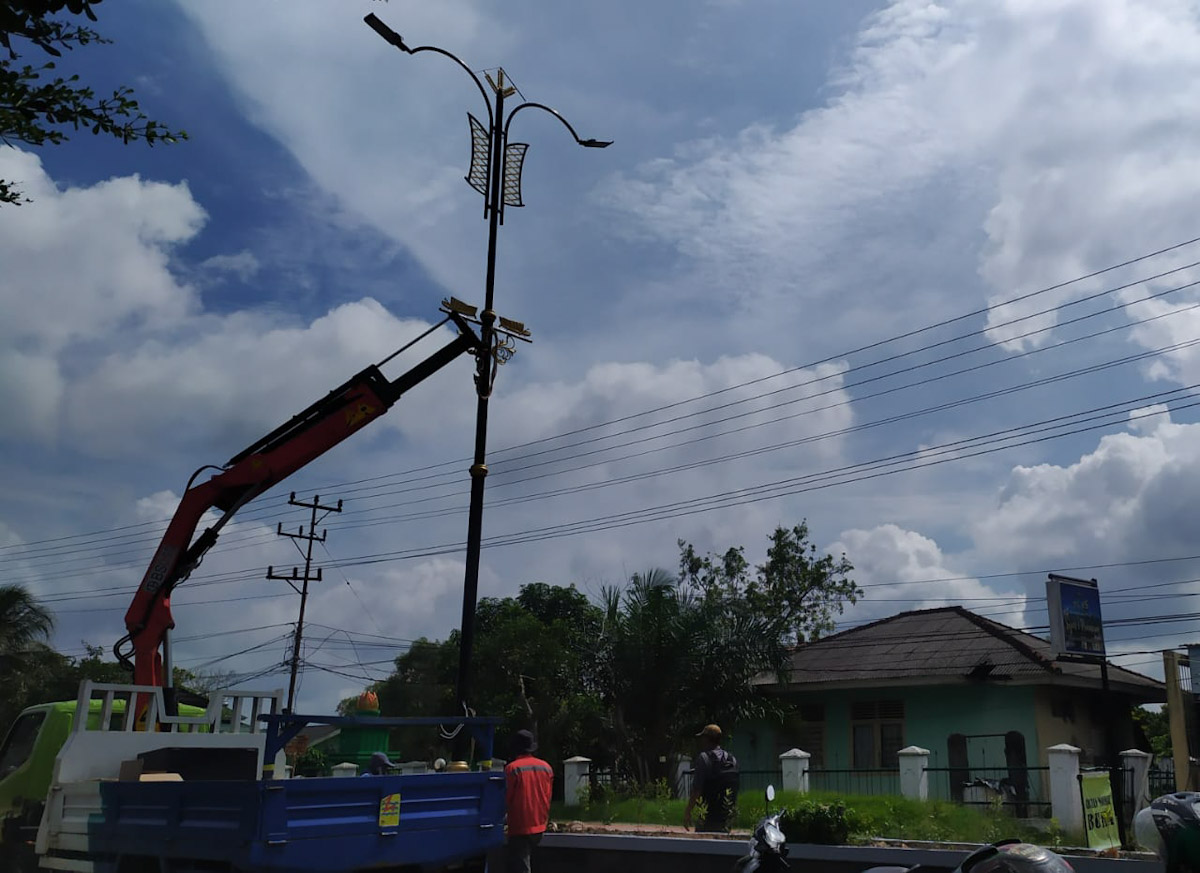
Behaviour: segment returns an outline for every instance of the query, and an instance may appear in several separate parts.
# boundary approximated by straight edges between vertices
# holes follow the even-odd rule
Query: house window
[[[810,754],[810,767],[814,769],[824,768],[825,728],[825,706],[819,704],[802,704],[786,718],[779,753],[794,747],[798,748]]]
[[[1051,712],[1052,716],[1070,722],[1074,722],[1075,718],[1074,702],[1069,698],[1061,695],[1057,695],[1051,699]]]
[[[854,769],[898,769],[898,751],[904,747],[904,701],[860,701],[851,704],[851,741],[852,765]]]

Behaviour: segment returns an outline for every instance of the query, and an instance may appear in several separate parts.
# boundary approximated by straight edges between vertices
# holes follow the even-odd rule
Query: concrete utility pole
[[[291,492],[289,505],[311,509],[311,517],[308,533],[301,526],[296,533],[284,532],[281,521],[277,527],[277,534],[297,541],[304,540],[307,545],[303,548],[297,545],[305,559],[305,567],[302,576],[294,566],[290,575],[275,575],[273,566],[268,567],[267,580],[285,580],[301,597],[299,616],[294,635],[293,653],[291,660],[289,687],[286,712],[294,712],[295,689],[299,666],[302,634],[308,590],[308,582],[313,581],[322,581],[322,569],[317,567],[316,576],[312,575],[312,555],[313,543],[317,541],[324,542],[328,532],[324,530],[317,536],[318,510],[328,513],[342,511],[342,500],[338,500],[336,507],[320,505],[320,497],[315,495],[311,502],[297,501],[295,492]],[[295,582],[300,582],[302,587],[297,588]]]

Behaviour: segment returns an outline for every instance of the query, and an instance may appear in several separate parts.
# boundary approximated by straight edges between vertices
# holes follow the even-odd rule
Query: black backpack
[[[702,796],[708,811],[708,819],[728,819],[732,814],[737,798],[740,781],[740,774],[736,757],[724,749],[715,749],[702,752],[700,757],[706,757],[709,764],[708,772],[702,788]]]

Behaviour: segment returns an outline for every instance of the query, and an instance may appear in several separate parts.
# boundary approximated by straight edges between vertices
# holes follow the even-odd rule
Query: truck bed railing
[[[192,716],[167,714],[162,688],[128,684],[99,683],[86,681],[81,684],[72,731],[56,758],[52,784],[119,777],[121,763],[160,748],[255,749],[258,773],[271,777],[283,776],[283,755],[265,754],[266,736],[261,718],[282,710],[283,691],[218,691],[211,694],[205,714]],[[144,706],[145,726],[138,723],[139,710]],[[99,700],[99,713],[92,707]]]
[[[482,758],[486,760],[493,757],[495,727],[503,721],[496,717],[458,716],[423,717],[362,717],[292,714],[276,712],[272,714],[262,714],[257,717],[265,726],[267,759],[271,758],[279,752],[309,724],[319,724],[337,726],[390,727],[437,726],[443,729],[452,728],[451,736],[461,729],[467,729],[479,745]]]
[[[195,732],[198,728],[207,727],[207,733],[259,733],[263,727],[260,717],[277,713],[282,709],[283,689],[271,691],[252,691],[222,690],[210,694],[205,714],[196,716],[168,715],[161,687],[95,682],[89,681],[82,682],[77,702],[73,732],[87,731],[92,702],[99,694],[101,701],[100,719],[93,729],[105,732],[113,728],[114,701],[126,700],[120,731],[133,731],[137,726],[137,707],[128,703],[135,696],[147,702],[145,730],[160,732]]]

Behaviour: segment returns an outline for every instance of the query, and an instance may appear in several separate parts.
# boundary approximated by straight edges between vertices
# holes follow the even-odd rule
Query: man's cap
[[[537,742],[532,732],[528,730],[519,730],[514,735],[512,742],[512,749],[515,754],[531,753],[537,750]]]
[[[386,753],[382,752],[376,752],[371,755],[368,767],[369,771],[378,775],[389,769],[399,769],[399,765],[391,761]]]
[[[715,741],[720,742],[722,738],[722,730],[717,724],[708,724],[701,729],[695,736],[711,739]]]

